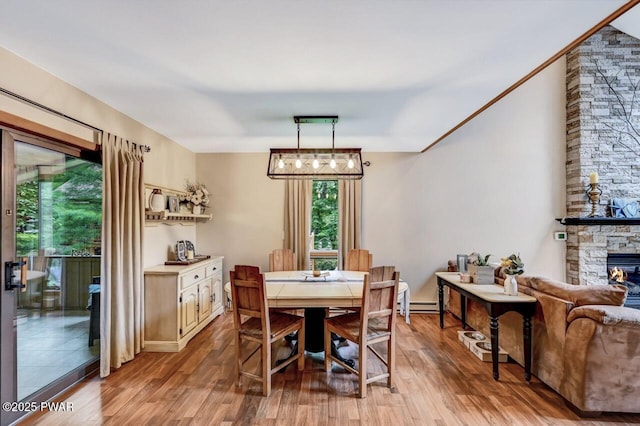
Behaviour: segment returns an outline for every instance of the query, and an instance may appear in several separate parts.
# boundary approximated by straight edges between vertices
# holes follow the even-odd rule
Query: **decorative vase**
[[[149,201],[149,206],[152,211],[157,212],[163,211],[165,207],[165,202],[164,197],[160,189],[153,189]]]
[[[192,209],[193,214],[197,214],[198,215],[202,213],[202,207],[199,205],[194,205]]]
[[[518,295],[518,285],[516,280],[515,275],[506,275],[504,282],[504,293],[508,295],[512,295],[513,296]]]

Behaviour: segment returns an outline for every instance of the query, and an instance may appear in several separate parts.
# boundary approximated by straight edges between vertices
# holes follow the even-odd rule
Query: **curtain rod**
[[[58,111],[44,105],[1,87],[0,88],[0,93],[10,97],[51,114],[65,119],[79,125],[92,130],[101,134],[105,132],[101,129]],[[140,145],[144,152],[150,152],[151,148],[147,145]],[[138,143],[132,142],[133,145],[138,146]]]

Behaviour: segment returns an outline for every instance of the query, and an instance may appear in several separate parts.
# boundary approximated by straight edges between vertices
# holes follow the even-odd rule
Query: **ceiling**
[[[0,45],[195,152],[263,152],[272,147],[296,147],[296,130],[293,115],[338,115],[336,147],[361,147],[365,151],[420,151],[621,6],[625,0],[380,0],[236,0],[139,0],[124,2],[97,0],[3,0],[0,10]],[[301,147],[330,147],[331,126],[312,124],[301,128]],[[638,31],[638,12],[634,20],[621,17],[619,28],[627,26],[626,32]]]

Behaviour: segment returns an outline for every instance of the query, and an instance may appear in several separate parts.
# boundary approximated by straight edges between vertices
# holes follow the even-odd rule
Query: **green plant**
[[[508,275],[519,275],[524,273],[524,264],[520,258],[520,254],[516,255],[517,254],[513,254],[501,260],[501,265],[504,269],[504,273]]]
[[[469,257],[471,263],[478,266],[487,266],[491,254],[489,254],[483,257],[481,254],[473,252]]]

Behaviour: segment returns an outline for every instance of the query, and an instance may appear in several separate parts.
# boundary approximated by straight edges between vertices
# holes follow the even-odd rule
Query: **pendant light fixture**
[[[363,175],[363,166],[360,148],[335,148],[335,125],[338,121],[338,116],[294,116],[294,121],[297,125],[297,148],[271,148],[268,167],[267,176],[273,179],[361,179]],[[309,123],[332,124],[332,148],[300,148],[300,125]]]

